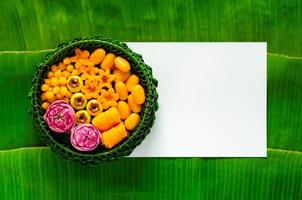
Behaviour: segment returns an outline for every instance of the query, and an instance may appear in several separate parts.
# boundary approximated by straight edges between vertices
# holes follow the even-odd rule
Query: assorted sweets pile
[[[80,151],[91,151],[102,145],[109,149],[115,146],[128,136],[129,132],[135,129],[139,122],[140,118],[139,114],[145,101],[145,94],[144,89],[139,83],[139,78],[136,74],[131,74],[131,67],[128,61],[121,56],[117,56],[112,53],[106,53],[104,49],[100,48],[95,50],[90,54],[88,50],[75,49],[75,55],[73,56],[64,58],[58,65],[51,65],[51,71],[47,72],[47,77],[41,87],[41,106],[45,111],[44,119],[51,130],[57,133],[66,133],[70,132],[70,141],[73,147]]]

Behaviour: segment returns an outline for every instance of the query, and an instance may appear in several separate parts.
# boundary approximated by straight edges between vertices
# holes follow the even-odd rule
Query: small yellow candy
[[[132,95],[135,102],[135,103],[139,104],[143,104],[145,101],[145,95],[144,88],[142,86],[138,84],[139,85],[135,85],[132,89]]]
[[[77,119],[77,123],[78,125],[82,124],[86,124],[90,123],[91,119],[91,117],[89,113],[85,110],[81,110],[77,112],[76,113]]]
[[[83,75],[82,73],[80,77],[83,79],[81,80],[88,80],[88,79],[90,75],[87,73],[83,73]]]
[[[89,51],[85,50],[80,53],[80,58],[83,59],[88,59],[90,54]]]
[[[67,81],[68,80],[64,77],[60,77],[59,80],[59,85],[63,86],[66,85]]]
[[[82,86],[83,86],[83,80],[78,76],[73,76],[69,77],[67,81],[67,85],[68,89],[72,92],[76,92],[80,91]]]
[[[41,101],[43,101],[47,100],[45,93],[46,92],[42,93],[40,97]]]
[[[88,63],[83,59],[79,59],[75,64],[75,68],[78,69],[82,68]]]
[[[55,88],[54,86],[52,91],[54,94],[58,94],[60,90],[60,87],[59,86],[55,86]]]
[[[70,65],[67,65],[66,70],[71,73],[74,69],[74,66],[72,64],[68,64]]]
[[[60,100],[62,100],[64,97],[62,94],[58,93],[57,93],[55,97]]]
[[[51,67],[51,71],[55,72],[60,68],[56,65],[52,65]]]
[[[82,73],[77,69],[74,69],[71,74],[73,76],[78,76]]]
[[[75,52],[76,57],[80,57],[81,51],[81,49],[77,48],[76,47]]]
[[[66,67],[64,63],[60,62],[59,65],[58,65],[60,70],[63,71],[67,68]]]
[[[54,77],[52,78],[51,79],[51,85],[54,86],[58,86],[59,84],[58,78]]]
[[[126,129],[130,130],[134,130],[137,125],[138,125],[140,118],[140,117],[137,113],[133,113],[131,114],[130,114],[128,118],[125,121],[125,125]]]
[[[53,92],[47,91],[45,94],[46,99],[50,100],[54,98],[54,96]]]
[[[99,64],[104,60],[106,53],[104,49],[100,48],[101,49],[97,49],[90,55],[89,60],[95,65]]]
[[[114,65],[114,60],[116,56],[112,53],[108,53],[105,57],[101,64],[101,68],[105,70],[108,69],[112,69]]]
[[[122,119],[126,119],[131,113],[131,109],[129,105],[124,101],[119,101],[117,105],[118,112],[119,112]]]
[[[133,74],[128,78],[128,81],[127,79],[126,84],[128,91],[131,91],[134,86],[138,84],[139,84],[139,77],[137,75]]]
[[[115,89],[117,94],[119,95],[119,99],[122,100],[126,100],[128,97],[128,91],[126,85],[122,82],[117,82],[115,85]]]
[[[142,106],[136,103],[133,98],[132,94],[128,96],[128,104],[133,112],[138,113],[141,111],[142,107]]]
[[[64,96],[66,96],[66,95],[68,92],[67,88],[64,86],[62,88],[61,86],[59,93]]]
[[[103,109],[101,104],[95,99],[92,99],[87,103],[86,108],[87,110],[90,115],[95,116],[100,113],[101,113]]]
[[[115,82],[121,81],[123,82],[125,81],[129,78],[130,74],[130,70],[129,72],[124,72],[118,69],[115,69],[113,72],[113,73],[115,76]]]
[[[50,103],[50,104],[57,100],[55,96],[51,99],[47,101]]]
[[[99,113],[92,121],[92,123],[94,126],[102,131],[104,131],[108,130],[114,126],[121,122],[121,117],[117,109],[118,108],[113,107],[104,112]]]
[[[51,83],[51,80],[49,79],[44,79],[45,84],[49,85],[50,87]]]
[[[78,57],[76,56],[72,56],[71,58],[70,56],[70,61],[71,63],[75,63],[78,59]]]
[[[50,104],[47,102],[43,102],[42,105],[41,105],[44,110],[46,110],[49,106]]]
[[[60,69],[58,70],[54,73],[54,75],[55,77],[59,79],[62,75],[62,73]]]
[[[49,90],[49,85],[45,84],[44,83],[41,87],[41,90],[44,91],[44,92]]]
[[[69,57],[65,57],[63,60],[63,62],[65,65],[69,65],[71,62]]]
[[[48,78],[50,78],[54,77],[54,72],[50,71],[49,71],[47,75]]]
[[[68,92],[64,95],[66,96],[64,97],[71,98],[72,94],[70,91],[66,91]]]
[[[101,138],[102,142],[105,147],[110,149],[118,144],[124,139],[128,136],[128,133],[123,123],[119,123],[118,125],[114,127],[109,130],[102,133],[102,137]]]
[[[63,71],[62,74],[63,77],[68,78],[70,77],[71,73],[67,71]]]
[[[84,108],[85,108],[87,101],[87,100],[84,95],[85,94],[80,93],[76,93],[72,95],[70,99],[70,103],[72,107],[78,110],[80,110]]]
[[[119,56],[115,58],[114,61],[115,66],[120,70],[124,72],[129,72],[131,68],[129,62],[125,59],[120,56]]]
[[[89,70],[87,71],[89,71],[94,68],[94,63],[92,61],[88,61],[87,63],[87,67]],[[95,68],[97,68],[96,66]]]

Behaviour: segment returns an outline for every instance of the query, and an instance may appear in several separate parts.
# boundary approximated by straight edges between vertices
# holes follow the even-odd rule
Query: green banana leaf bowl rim
[[[151,67],[144,63],[142,56],[132,51],[125,43],[101,36],[94,36],[96,37],[91,37],[75,39],[61,44],[53,51],[48,54],[42,62],[38,64],[32,80],[32,87],[29,96],[31,100],[31,104],[30,111],[32,115],[34,124],[37,129],[41,139],[46,145],[50,146],[52,150],[66,159],[76,161],[85,165],[96,164],[105,161],[114,160],[131,154],[131,153],[145,138],[149,133],[155,119],[155,113],[158,109],[158,94],[156,90],[158,82],[153,76]],[[75,48],[86,49],[91,51],[97,48],[102,48],[109,52],[122,56],[130,62],[131,66],[131,72],[136,74],[139,76],[141,85],[144,87],[146,95],[146,101],[140,114],[141,119],[137,127],[130,133],[128,138],[112,149],[107,150],[107,149],[101,147],[94,151],[90,152],[81,152],[74,149],[69,142],[69,133],[63,134],[56,134],[49,129],[43,118],[45,111],[42,109],[40,97],[41,93],[40,89],[43,81],[50,69],[51,65],[63,60],[64,57],[73,55]]]

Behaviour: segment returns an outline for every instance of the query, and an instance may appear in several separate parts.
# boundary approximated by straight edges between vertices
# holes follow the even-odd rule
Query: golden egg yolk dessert
[[[91,119],[91,117],[89,113],[85,110],[81,110],[77,112],[76,111],[77,123],[78,124],[86,124],[90,123]]]
[[[72,92],[76,92],[80,91],[82,86],[83,86],[83,82],[81,78],[78,76],[72,76],[70,77],[69,77],[67,81],[67,85],[68,89]]]
[[[100,142],[96,144],[104,148],[111,149],[118,145],[133,132],[138,125],[141,119],[140,114],[146,101],[144,85],[140,81],[140,77],[131,70],[131,63],[124,57],[120,55],[116,55],[112,52],[107,52],[102,48],[98,48],[93,51],[76,48],[74,55],[65,58],[49,67],[49,71],[45,74],[45,78],[40,88],[41,94],[41,108],[46,111],[54,103],[58,101],[68,104],[75,114],[76,122],[76,127],[82,127],[76,133],[82,137],[86,134],[86,124],[96,129],[95,133],[99,133]],[[77,150],[82,144],[80,141],[86,141],[85,138],[73,138],[78,139]]]
[[[102,105],[95,99],[91,99],[93,100],[90,100],[87,104],[86,108],[89,114],[93,116],[95,116],[103,111]]]
[[[70,101],[71,106],[75,109],[78,110],[85,108],[87,101],[83,93],[76,93],[72,95]]]

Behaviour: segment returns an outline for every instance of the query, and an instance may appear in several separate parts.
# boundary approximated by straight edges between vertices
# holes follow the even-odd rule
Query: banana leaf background
[[[0,199],[302,199],[302,3],[298,0],[218,0],[190,1],[172,0],[162,1],[120,0],[90,1],[86,0],[66,1],[54,0],[50,1],[36,0],[2,0],[0,4],[0,126]],[[124,41],[263,41],[268,43],[267,61],[268,107],[267,113],[268,145],[268,158],[172,158],[126,158],[93,166],[85,167],[73,162],[65,161],[53,153],[41,143],[28,112],[29,102],[27,95],[31,85],[31,79],[37,63],[60,42],[78,37],[98,35],[100,34]]]

